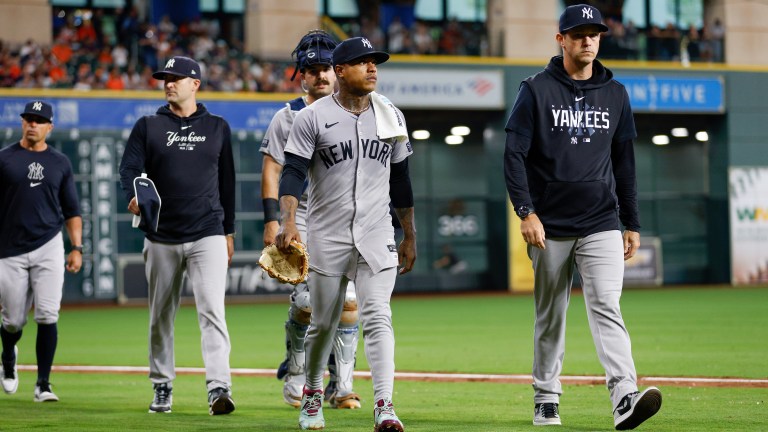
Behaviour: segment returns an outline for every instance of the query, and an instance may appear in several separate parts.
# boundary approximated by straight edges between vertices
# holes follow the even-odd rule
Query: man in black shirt
[[[155,115],[145,116],[138,120],[129,137],[120,167],[121,185],[129,203],[128,210],[135,215],[141,215],[133,184],[134,179],[144,173],[153,181],[162,202],[158,224],[146,223],[142,226],[146,233],[143,251],[149,288],[150,328],[150,378],[154,385],[155,396],[149,408],[150,413],[166,413],[172,410],[172,382],[175,377],[173,330],[185,272],[195,298],[201,335],[210,415],[227,414],[236,409],[231,396],[231,375],[229,363],[230,345],[224,306],[227,268],[234,252],[235,176],[230,127],[222,117],[209,113],[203,104],[196,102],[196,95],[202,79],[200,66],[191,58],[176,56],[169,60],[163,69],[152,75],[157,79],[164,80],[164,90],[168,104],[160,107]]]
[[[22,140],[0,151],[0,304],[2,311],[2,387],[7,394],[14,394],[19,386],[16,367],[18,350],[16,346],[21,337],[31,306],[35,305],[34,318],[38,325],[36,348],[38,377],[34,392],[34,402],[54,402],[60,400],[50,387],[49,379],[58,339],[57,324],[64,281],[64,269],[73,273],[79,272],[82,264],[82,222],[71,164],[66,156],[46,143],[47,136],[53,128],[53,107],[49,104],[40,100],[27,103],[22,114]],[[62,226],[66,227],[71,247],[65,263]]]

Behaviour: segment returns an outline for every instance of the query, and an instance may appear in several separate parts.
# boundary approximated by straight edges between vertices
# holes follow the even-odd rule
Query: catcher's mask
[[[291,79],[293,81],[298,72],[304,72],[306,67],[318,64],[323,65],[332,66],[332,53],[337,44],[328,33],[322,30],[312,30],[303,37],[292,53],[292,57],[297,64]]]

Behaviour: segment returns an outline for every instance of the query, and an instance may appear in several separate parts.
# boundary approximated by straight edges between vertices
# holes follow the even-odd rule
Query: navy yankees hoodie
[[[506,127],[505,176],[509,196],[516,209],[522,206],[532,207],[543,224],[548,237],[580,237],[603,231],[621,229],[620,222],[628,229],[635,231],[640,229],[636,193],[635,163],[633,145],[636,132],[628,95],[623,85],[613,79],[613,74],[596,59],[593,63],[593,74],[589,80],[577,81],[570,78],[564,68],[562,55],[552,58],[545,70],[523,81]]]
[[[157,232],[146,232],[146,237],[153,241],[168,243],[183,243],[198,240],[207,236],[233,233],[235,217],[235,174],[229,125],[222,117],[210,114],[202,103],[198,103],[196,112],[188,117],[182,118],[173,113],[167,105],[160,108],[155,115],[145,116],[137,121],[129,137],[119,169],[122,188],[129,202],[134,197],[133,182],[134,178],[144,173],[154,182],[162,201]]]

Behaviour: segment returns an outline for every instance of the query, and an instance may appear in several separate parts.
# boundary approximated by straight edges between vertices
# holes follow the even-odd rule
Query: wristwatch
[[[71,251],[78,251],[81,255],[83,252],[83,246],[81,245],[75,245],[71,246]]]
[[[534,213],[534,209],[531,207],[524,205],[518,207],[515,211],[517,215],[521,220],[525,220],[526,217],[533,213]]]

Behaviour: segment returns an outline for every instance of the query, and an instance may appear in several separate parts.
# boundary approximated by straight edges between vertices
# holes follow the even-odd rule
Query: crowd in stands
[[[156,24],[142,20],[134,7],[107,15],[98,9],[77,15],[59,10],[54,11],[53,26],[54,42],[49,46],[30,41],[15,45],[0,40],[0,87],[130,90],[146,90],[162,88],[162,84],[150,76],[173,55],[185,55],[197,59],[204,68],[205,89],[217,91],[280,92],[301,92],[299,81],[290,81],[294,65],[289,61],[272,61],[256,58],[245,51],[241,40],[224,40],[217,20],[198,20],[177,25],[165,16]],[[442,26],[416,20],[406,25],[396,16],[384,28],[372,19],[363,18],[342,23],[342,27],[349,36],[365,36],[377,47],[384,47],[392,54],[483,56],[489,55],[486,31],[482,23],[465,23],[451,19]],[[700,29],[693,27],[683,32],[671,25],[663,29],[654,26],[645,35],[630,22],[626,24],[608,18],[609,31],[602,42],[601,56],[608,58],[661,60],[723,61],[723,45],[724,31],[720,21]]]
[[[44,46],[30,41],[15,47],[0,40],[0,87],[39,88],[70,88],[78,90],[102,89],[115,90],[146,90],[162,88],[162,83],[152,78],[152,73],[174,55],[185,55],[199,60],[204,69],[205,89],[219,91],[240,91],[285,92],[301,91],[297,84],[285,78],[288,68],[292,74],[292,64],[261,61],[244,53],[241,42],[228,42],[220,38],[218,22],[199,20],[178,26],[165,17],[157,24],[139,21],[137,11],[133,9],[107,17],[97,11],[92,15],[74,16],[57,10],[54,21],[54,40],[52,46]]]
[[[659,61],[680,61],[685,64],[689,62],[724,62],[724,48],[725,29],[721,21],[717,18],[711,26],[706,24],[699,28],[693,25],[683,30],[679,29],[670,23],[663,28],[656,25],[651,26],[646,32],[640,31],[631,20],[625,24],[615,19],[607,18],[605,23],[609,28],[601,43],[601,57],[608,58],[635,60],[643,59]]]
[[[54,11],[53,28],[54,40],[52,45],[46,46],[30,41],[15,46],[0,40],[0,87],[35,88],[69,88],[79,90],[101,89],[116,90],[148,90],[161,88],[162,84],[150,76],[173,55],[186,55],[199,61],[204,69],[205,89],[218,91],[281,92],[301,92],[300,82],[290,80],[295,65],[289,60],[279,61],[259,59],[245,52],[241,41],[222,39],[218,20],[198,20],[176,26],[168,17],[164,17],[156,24],[140,20],[135,7],[107,15],[100,10],[77,15],[59,10]],[[396,20],[384,30],[363,17],[359,22],[350,22],[343,26],[349,36],[366,36],[377,47],[385,47],[393,54],[414,54],[482,55],[485,31],[481,24],[467,24],[451,21],[443,27],[420,22],[408,29]]]
[[[398,16],[394,16],[386,27],[382,27],[376,22],[363,16],[360,20],[350,20],[341,25],[342,29],[351,36],[364,36],[370,40],[374,47],[385,47],[390,54],[441,55],[474,56],[489,56],[487,37],[484,25],[478,22],[466,23],[453,19],[446,22],[444,26],[435,26],[420,20],[415,20],[407,26]]]

